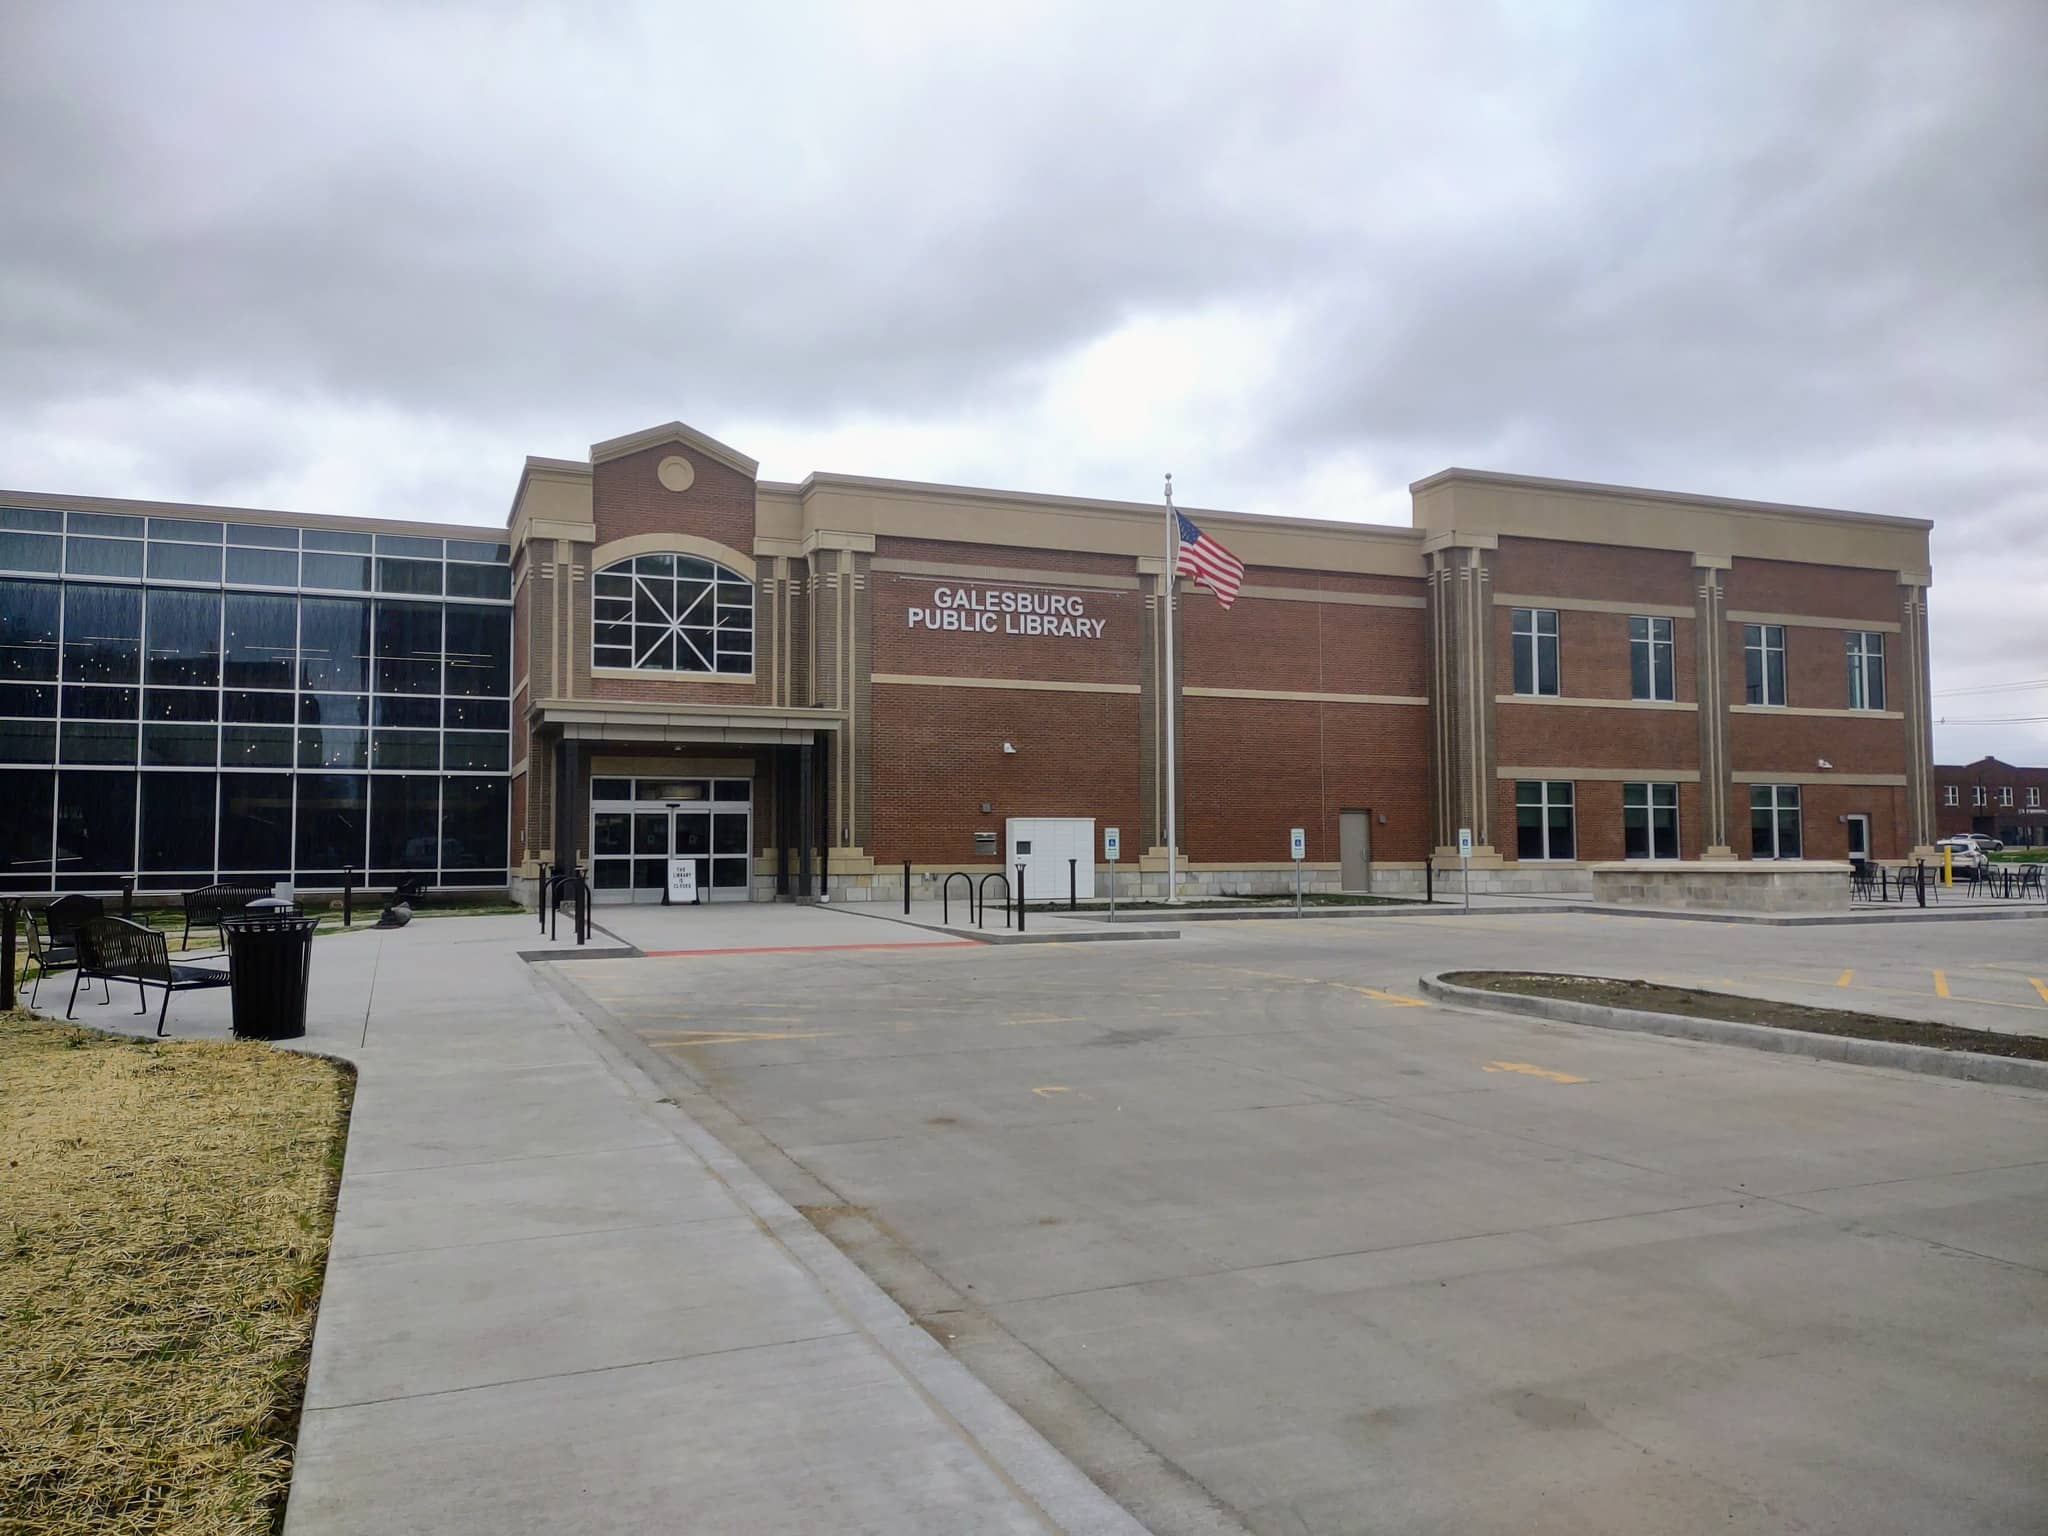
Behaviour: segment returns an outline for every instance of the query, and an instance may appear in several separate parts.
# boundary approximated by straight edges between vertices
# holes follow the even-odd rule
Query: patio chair
[[[23,909],[22,918],[27,933],[28,951],[24,967],[24,979],[30,966],[34,967],[34,977],[29,983],[27,995],[28,1006],[34,1008],[42,978],[52,972],[74,968],[78,962],[75,942],[60,944],[44,940],[36,909]]]
[[[44,922],[48,941],[53,947],[76,946],[76,934],[91,922],[103,916],[105,912],[104,902],[99,897],[80,894],[70,894],[58,898],[44,909]]]
[[[125,919],[100,917],[78,933],[79,958],[67,1018],[71,1018],[80,982],[96,978],[107,984],[117,981],[136,983],[142,1003],[137,1014],[147,1014],[147,987],[157,986],[165,992],[155,1034],[163,1035],[170,996],[175,991],[228,986],[231,978],[227,969],[170,962],[166,935],[154,929]]]
[[[225,950],[225,934],[220,925],[223,917],[241,914],[251,902],[268,897],[271,893],[268,888],[219,883],[185,893],[181,898],[185,916],[184,928],[180,941],[181,951],[187,947],[193,927],[213,926],[216,930],[218,950]]]

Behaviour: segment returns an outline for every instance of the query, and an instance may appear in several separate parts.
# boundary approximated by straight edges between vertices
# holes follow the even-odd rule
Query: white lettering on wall
[[[978,588],[939,586],[934,589],[930,606],[914,606],[907,610],[906,628],[948,632],[1084,639],[1100,639],[1106,631],[1107,619],[1088,617],[1082,596],[1014,588]]]

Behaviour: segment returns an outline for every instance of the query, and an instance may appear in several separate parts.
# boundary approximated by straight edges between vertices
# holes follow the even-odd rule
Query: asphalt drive
[[[806,1212],[952,1350],[1151,1528],[1163,1532],[2042,1532],[2048,1513],[2048,1095],[1447,1008],[1418,1000],[1417,975],[1449,968],[1580,968],[2048,1035],[2048,923],[1971,923],[1778,929],[1565,913],[1203,923],[1177,943],[843,948],[912,937],[868,918],[754,911],[746,916],[663,915],[683,949],[794,948],[557,966],[556,972],[640,1049],[688,1108]]]

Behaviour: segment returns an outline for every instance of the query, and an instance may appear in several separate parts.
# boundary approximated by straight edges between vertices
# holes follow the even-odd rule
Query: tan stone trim
[[[730,674],[673,670],[661,670],[592,666],[590,676],[595,679],[641,680],[750,685],[756,681],[755,674]]]
[[[1182,696],[1189,697],[1397,706],[1427,706],[1429,701],[1425,697],[1281,690],[1201,687],[1189,685],[1182,688]]]
[[[1005,690],[1119,694],[1137,695],[1141,690],[1137,684],[1128,684],[1032,679],[1006,679],[977,677],[874,673],[870,681],[876,685],[971,688]]]
[[[1498,548],[1498,535],[1491,533],[1470,533],[1451,530],[1435,533],[1425,533],[1423,541],[1423,554],[1428,555],[1455,548],[1465,548],[1493,550]]]
[[[1825,617],[1748,611],[1726,610],[1723,617],[1730,623],[1758,623],[1792,627],[1849,630],[1895,634],[1900,633],[1902,627],[1898,621]]]
[[[675,553],[710,560],[746,577],[750,583],[757,581],[757,565],[754,557],[725,544],[682,532],[660,531],[611,540],[593,549],[590,556],[590,568],[595,571],[640,554]]]
[[[1817,718],[1888,720],[1904,720],[1904,712],[1888,710],[1868,710],[1745,704],[1729,705],[1730,714]]]
[[[1859,774],[1803,769],[1799,770],[1742,770],[1731,773],[1731,781],[1740,785],[1788,783],[1801,786],[1833,784],[1854,787],[1904,787],[1907,781],[1905,774]]]
[[[1529,608],[1692,620],[1695,616],[1694,606],[1690,605],[1599,600],[1497,593],[1492,598],[1495,607]]]
[[[1642,700],[1565,696],[1498,694],[1494,696],[1496,704],[1544,705],[1560,707],[1626,709],[1674,712],[1696,712],[1699,706],[1693,701]]]
[[[1697,494],[1451,467],[1410,484],[1411,495],[1454,482],[1535,490],[1579,496],[1659,502],[1777,518],[1871,525],[1927,531],[1933,527],[1931,521],[1808,506],[1716,497]]]
[[[515,778],[525,775],[528,771],[529,758],[521,757],[510,765],[507,774],[507,778]]]
[[[805,535],[801,545],[801,553],[807,556],[826,550],[859,552],[872,554],[876,546],[876,535],[871,532],[855,532],[827,529],[813,529]]]
[[[1699,771],[1691,769],[1647,768],[1513,767],[1501,766],[1496,769],[1496,778],[1501,781],[1522,780],[1576,780],[1592,782],[1700,783]]]
[[[683,722],[697,716],[783,721],[820,729],[837,729],[839,711],[827,709],[780,709],[770,706],[718,702],[685,704],[630,700],[597,701],[550,698],[539,701],[535,708],[547,718],[606,719],[672,718]]]
[[[1337,872],[1342,869],[1339,861],[1308,861],[1279,860],[1219,863],[1182,861],[1180,867],[1190,872],[1211,873],[1279,873],[1290,872],[1298,867],[1304,871]],[[1391,868],[1396,866],[1368,861],[1368,868]]]
[[[1428,606],[1426,597],[1388,594],[1343,592],[1304,588],[1257,586],[1246,585],[1240,588],[1238,597],[1268,600],[1313,602],[1322,604],[1394,608],[1422,610]]]
[[[961,565],[877,557],[869,563],[871,572],[925,578],[980,582],[1025,586],[1039,585],[1094,590],[1137,591],[1140,584],[1135,577],[1060,572],[996,566]]]
[[[758,472],[758,462],[735,449],[679,421],[674,421],[594,444],[590,447],[590,462],[593,466],[667,443],[681,443],[752,479]]]

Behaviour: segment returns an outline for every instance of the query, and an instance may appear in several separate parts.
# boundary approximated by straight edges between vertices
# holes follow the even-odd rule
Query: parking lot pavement
[[[2048,1095],[1431,1006],[1413,991],[1420,973],[1454,967],[1584,969],[2048,1033],[2030,924],[1791,930],[1551,914],[1191,925],[1179,943],[711,955],[554,968],[692,1110],[892,1292],[946,1345],[1154,1530],[1564,1532],[1835,1530],[1878,1533],[2035,1531],[2048,1504],[2048,1377],[2039,1369],[2048,1304]]]

